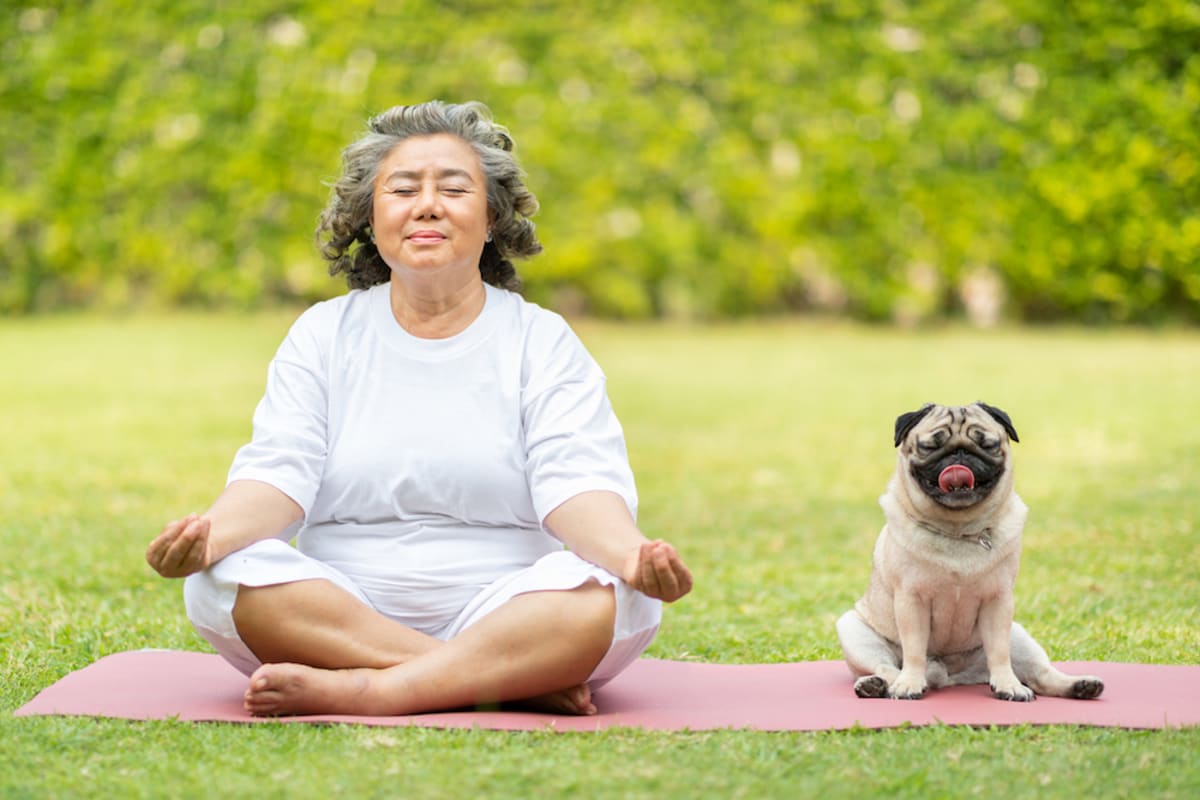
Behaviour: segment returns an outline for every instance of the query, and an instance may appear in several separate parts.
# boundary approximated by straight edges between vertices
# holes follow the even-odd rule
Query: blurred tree
[[[317,299],[343,291],[323,270],[310,237],[343,146],[383,107],[432,99],[485,101],[512,131],[543,209],[537,220],[547,252],[520,267],[530,297],[567,310],[626,317],[704,317],[810,310],[909,323],[960,315],[985,325],[999,318],[1101,322],[1200,321],[1200,2],[1181,0],[1135,3],[1011,0],[829,0],[807,3],[683,1],[588,3],[359,0],[141,3],[60,1],[0,7],[0,309],[18,313],[73,305],[128,306],[150,303],[250,306]]]

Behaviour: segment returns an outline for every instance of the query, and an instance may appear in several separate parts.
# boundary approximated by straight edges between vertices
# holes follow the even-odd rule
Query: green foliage
[[[0,185],[0,310],[31,311],[69,305],[129,306],[148,302],[244,306],[334,295],[309,237],[344,147],[376,110],[431,98],[484,100],[512,131],[544,210],[537,220],[547,253],[520,267],[531,298],[562,308],[623,317],[707,317],[811,309],[906,322],[945,317],[1151,322],[1200,320],[1200,3],[1190,0],[1124,3],[993,0],[758,2],[559,3],[402,1],[56,2],[0,8]]]
[[[295,314],[290,311],[250,315],[191,314],[111,320],[63,315],[0,321],[0,362],[7,372],[0,409],[0,797],[381,797],[777,797],[1192,798],[1200,788],[1200,728],[1143,732],[1063,726],[978,729],[948,726],[809,734],[732,731],[661,733],[617,729],[598,734],[517,733],[280,724],[253,726],[10,716],[44,686],[104,655],[144,647],[208,650],[184,618],[180,583],[157,578],[142,560],[145,545],[167,519],[206,507],[220,488],[233,451],[250,435],[250,414],[262,390],[267,362]],[[1195,425],[1195,399],[1200,392],[1200,334],[1194,332],[950,330],[944,335],[814,323],[696,327],[589,322],[579,332],[605,369],[638,477],[642,527],[679,545],[697,577],[694,593],[669,607],[650,656],[733,664],[840,658],[833,622],[865,588],[882,513],[876,502],[893,464],[892,420],[925,401],[989,400],[1012,414],[1022,442],[1014,449],[1017,486],[1031,510],[1017,595],[1017,616],[1056,659],[1191,664],[1200,650],[1200,426]]]

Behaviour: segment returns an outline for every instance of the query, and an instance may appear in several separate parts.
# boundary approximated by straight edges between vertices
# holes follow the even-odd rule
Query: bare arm
[[[671,602],[687,594],[692,589],[692,575],[673,546],[662,540],[648,540],[638,528],[622,498],[613,492],[592,491],[576,495],[554,509],[545,519],[546,527],[580,557],[592,562],[619,576],[634,588],[649,596]]]
[[[303,510],[292,499],[269,484],[252,480],[236,480],[229,484],[206,513],[202,515],[192,514],[182,519],[169,522],[149,546],[146,553],[146,561],[163,577],[183,577],[202,570],[229,554],[252,543],[274,537],[303,516]]]

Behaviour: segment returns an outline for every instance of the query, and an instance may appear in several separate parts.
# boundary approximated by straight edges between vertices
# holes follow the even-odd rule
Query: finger
[[[191,540],[188,534],[188,522],[184,521],[178,527],[172,536],[164,537],[159,560],[159,564],[163,573],[168,574],[174,571],[181,557],[181,552],[190,547]]]
[[[679,586],[676,574],[671,562],[671,547],[663,543],[658,543],[655,547],[652,556],[657,579],[661,592],[659,596],[665,600],[673,600],[678,596]]]
[[[179,534],[170,545],[163,559],[164,567],[170,571],[173,576],[178,576],[184,567],[188,555],[196,545],[197,541],[201,536],[205,524],[197,518],[190,518]]]
[[[675,599],[682,597],[690,592],[693,587],[693,577],[689,568],[683,563],[682,559],[676,555],[674,566],[679,588],[679,593]]]
[[[655,543],[651,542],[642,545],[639,555],[640,572],[642,586],[638,589],[648,596],[656,598],[661,598],[662,589],[657,572],[654,565],[654,555]]]
[[[666,542],[660,542],[660,553],[665,554],[670,577],[662,579],[663,585],[669,588],[669,596],[663,596],[669,602],[676,600],[690,592],[693,585],[693,579],[692,574],[674,547]]]
[[[200,532],[197,532],[190,547],[184,554],[178,567],[179,570],[189,574],[193,572],[198,571],[202,564],[204,552],[207,546],[207,537]]]
[[[207,518],[197,518],[193,525],[194,541],[185,556],[181,568],[188,574],[198,571],[208,566],[207,559],[207,554],[211,524]]]
[[[668,552],[671,569],[675,577],[682,594],[688,593],[692,585],[692,574],[690,570],[686,565],[676,549],[671,545],[663,543]]]
[[[647,545],[643,544],[639,546],[638,556],[636,576],[637,574],[637,589],[645,594],[651,595],[654,578],[647,557]]]
[[[170,546],[175,540],[182,528],[187,518],[183,520],[173,520],[165,524],[160,534],[153,539],[147,549],[146,556],[147,562],[157,570]]]

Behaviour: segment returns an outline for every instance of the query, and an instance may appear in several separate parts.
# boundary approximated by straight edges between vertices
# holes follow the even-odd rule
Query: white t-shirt
[[[255,411],[253,440],[237,452],[228,480],[251,479],[269,483],[296,501],[305,512],[296,543],[301,551],[344,572],[362,587],[379,609],[404,621],[408,609],[420,608],[421,617],[457,614],[481,588],[563,546],[541,527],[546,514],[571,497],[588,490],[613,490],[636,512],[636,491],[621,429],[606,394],[604,374],[561,317],[488,284],[484,311],[464,332],[446,339],[430,340],[411,336],[394,321],[387,283],[314,305],[297,320],[270,365],[266,393]]]

